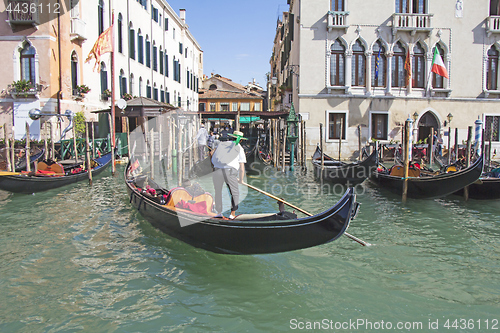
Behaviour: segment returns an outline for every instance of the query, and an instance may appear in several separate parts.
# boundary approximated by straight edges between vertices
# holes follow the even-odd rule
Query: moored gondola
[[[212,211],[212,197],[206,193],[192,193],[183,188],[163,189],[145,175],[133,175],[130,163],[125,170],[125,179],[130,203],[155,227],[167,234],[193,246],[217,253],[232,254],[256,254],[275,253],[296,250],[315,246],[333,241],[340,237],[347,229],[351,219],[355,216],[358,207],[353,189],[349,188],[340,200],[334,205],[321,213],[303,218],[297,218],[295,214],[284,212],[264,214],[242,214],[231,220],[223,218],[214,218],[215,214]]]
[[[348,163],[336,160],[335,160],[324,153],[324,168],[321,167],[321,156],[322,152],[318,146],[313,156],[313,166],[315,171],[315,175],[324,179],[335,183],[351,185],[353,186],[361,183],[376,171],[378,162],[377,152],[376,148],[365,160]]]
[[[45,150],[43,149],[41,150],[35,154],[30,156],[30,165],[33,170],[35,163],[42,158],[45,152]],[[15,163],[15,172],[20,172],[26,170],[27,166],[25,157],[24,157],[20,159]],[[6,168],[6,161],[2,161],[0,164],[1,165],[4,172]]]
[[[408,184],[407,196],[410,198],[423,199],[429,199],[443,197],[453,193],[475,182],[480,177],[483,166],[483,157],[480,157],[475,163],[468,168],[459,171],[427,176],[419,176],[420,170],[414,170],[416,174],[414,176],[410,175],[407,180]],[[399,174],[396,170],[392,168],[388,170],[378,170],[370,177],[374,182],[387,189],[397,194],[402,194],[403,188],[404,178],[399,169]]]
[[[78,169],[64,170],[63,166],[58,165],[60,170],[43,173],[43,169],[38,173],[16,173],[0,175],[0,189],[16,193],[34,193],[56,188],[88,179],[88,172],[85,170],[76,170]],[[92,174],[94,177],[101,173],[111,162],[111,152],[95,159],[96,164],[92,169]]]

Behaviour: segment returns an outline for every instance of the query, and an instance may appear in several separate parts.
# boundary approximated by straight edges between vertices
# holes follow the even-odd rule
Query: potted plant
[[[34,96],[37,92],[34,86],[30,81],[21,79],[21,80],[14,81],[9,87],[10,92],[13,97],[21,97],[26,98],[31,95],[32,96]]]
[[[82,85],[78,85],[76,88],[76,89],[80,95],[82,95],[86,94],[91,90],[87,85],[83,84]]]
[[[128,93],[124,93],[122,97],[124,100],[128,101],[132,99],[133,97],[132,95]]]

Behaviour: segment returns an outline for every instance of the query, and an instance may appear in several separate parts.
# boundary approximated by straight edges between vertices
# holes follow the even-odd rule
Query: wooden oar
[[[297,210],[308,216],[312,216],[314,215],[310,213],[286,201],[281,198],[275,196],[256,187],[251,185],[244,182],[242,182],[242,184],[265,195],[280,202],[287,205],[292,208]],[[346,232],[343,232],[346,236],[364,246],[370,246],[371,244],[364,241],[354,236],[353,236]]]
[[[0,171],[0,176],[18,175],[20,175],[23,173],[18,172],[2,171]]]

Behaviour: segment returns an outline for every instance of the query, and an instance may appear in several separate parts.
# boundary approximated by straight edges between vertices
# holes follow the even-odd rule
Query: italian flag
[[[433,59],[431,68],[431,72],[433,72],[443,77],[449,78],[448,75],[446,68],[442,59],[438,51],[437,47],[435,47]]]

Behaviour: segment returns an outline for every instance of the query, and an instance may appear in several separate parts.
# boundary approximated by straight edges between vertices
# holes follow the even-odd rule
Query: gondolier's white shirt
[[[217,148],[212,158],[212,163],[215,168],[223,169],[232,168],[239,170],[240,166],[240,163],[246,163],[246,158],[244,150],[240,145],[235,145],[235,141],[226,141],[220,143]]]

